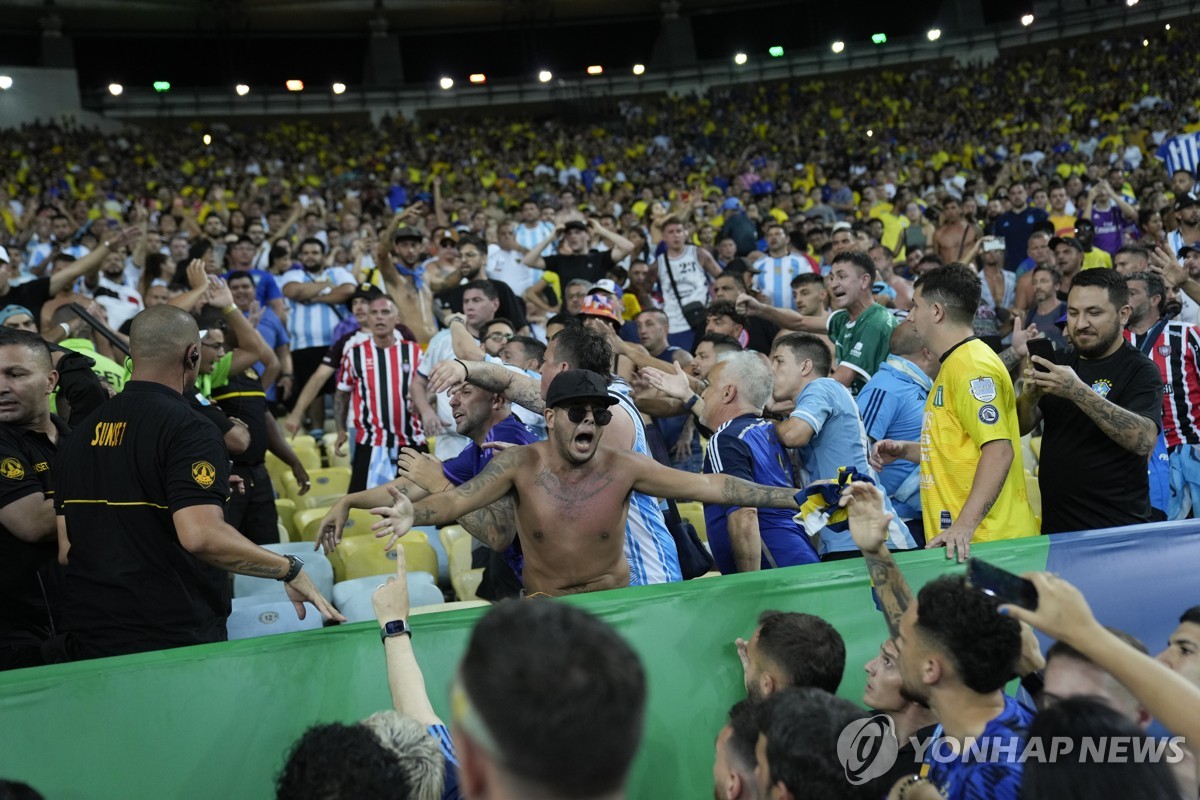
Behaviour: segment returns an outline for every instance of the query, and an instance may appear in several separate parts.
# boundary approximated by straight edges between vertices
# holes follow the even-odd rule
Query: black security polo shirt
[[[242,453],[232,456],[233,463],[238,466],[257,466],[264,463],[267,449],[267,426],[266,419],[268,412],[266,397],[261,380],[252,368],[241,373],[230,375],[226,384],[213,389],[211,399],[228,418],[236,418],[246,423],[250,437],[250,446]]]
[[[61,572],[57,562],[57,536],[36,544],[23,541],[0,525],[0,649],[43,641],[50,635],[57,617],[61,588]],[[5,506],[34,494],[52,498],[54,493],[51,477],[51,466],[58,448],[44,433],[0,423],[0,506]],[[51,416],[61,440],[70,430],[62,421]],[[0,664],[5,663],[4,655],[0,652]]]
[[[219,432],[196,416],[180,393],[156,383],[128,381],[122,392],[91,413],[61,448],[56,463],[56,513],[65,518],[70,546],[63,601],[63,628],[74,636],[81,657],[97,657],[224,640],[229,606],[228,574],[200,561],[181,546],[172,520],[174,511],[205,504],[223,506],[228,492],[229,465]]]

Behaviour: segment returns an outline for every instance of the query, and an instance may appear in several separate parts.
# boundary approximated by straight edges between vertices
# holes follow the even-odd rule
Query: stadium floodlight
[[[866,136],[869,138],[873,137],[873,130],[869,128],[866,132]]]
[[[633,75],[639,76],[645,73],[645,66],[642,64],[635,64],[632,69]]]
[[[843,52],[845,48],[845,42],[839,40],[832,43],[831,47],[832,53],[839,54]]]
[[[109,83],[108,89],[111,95],[116,96],[120,96],[123,92],[123,86],[118,83]]]
[[[743,65],[747,63],[748,58],[747,54],[743,52],[739,52],[734,56],[734,60],[735,64],[739,65]]]
[[[942,31],[937,28],[932,28],[927,33],[927,39],[931,42],[937,41],[942,36]]]
[[[474,73],[469,75],[469,79],[470,83],[475,84],[482,84],[486,83],[487,79],[485,73]]]
[[[547,70],[543,70],[538,73],[538,80],[542,83],[547,83],[551,81],[553,77],[552,71]]]
[[[0,90],[7,90],[11,88],[13,84],[13,80],[11,76],[5,75],[0,75]]]
[[[1148,39],[1144,39],[1143,42],[1143,47],[1149,47],[1150,43]]]
[[[338,82],[332,83],[332,92],[336,95],[340,95],[345,92],[347,87],[344,83]]]
[[[587,67],[586,71],[588,75],[596,76],[603,74],[603,67],[600,65],[592,65]]]
[[[768,52],[770,56],[776,58],[784,56],[784,47],[776,45],[769,48]]]
[[[203,144],[207,146],[211,144],[212,140],[212,136],[207,133],[203,135],[202,140]]]
[[[1020,18],[1021,24],[1026,27],[1030,26],[1034,22],[1035,18],[1032,13],[1027,13]]]
[[[887,37],[885,33],[876,33],[871,35],[871,39],[872,43],[878,45],[885,44],[887,41]]]
[[[236,84],[235,89],[236,93],[240,96],[244,96],[249,93],[250,89],[249,85],[243,84]]]
[[[1139,1],[1140,0],[1125,0],[1125,4],[1129,7],[1133,7],[1137,5]]]
[[[454,80],[449,77],[442,77],[439,82],[440,87],[444,90],[450,90],[454,85]]]
[[[154,90],[157,92],[162,93],[166,92],[170,90],[171,86],[170,82],[166,81],[155,81],[152,85]]]
[[[304,90],[304,81],[297,79],[290,79],[285,82],[286,89],[291,92],[299,92]]]
[[[1169,31],[1171,30],[1171,26],[1170,23],[1166,23],[1165,26],[1164,30]]]

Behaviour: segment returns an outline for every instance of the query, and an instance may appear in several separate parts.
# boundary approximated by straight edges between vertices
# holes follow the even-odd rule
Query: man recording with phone
[[[1067,337],[1074,350],[1054,353],[1052,358],[1031,354],[1031,367],[1025,370],[1025,390],[1016,402],[1021,434],[1030,432],[1040,419],[1045,423],[1039,478],[1043,515],[1042,534],[1145,523],[1151,521],[1147,459],[1154,448],[1162,422],[1162,379],[1154,363],[1125,340],[1122,333],[1130,315],[1129,293],[1123,277],[1111,269],[1095,269],[1079,273],[1072,284],[1067,301]]]

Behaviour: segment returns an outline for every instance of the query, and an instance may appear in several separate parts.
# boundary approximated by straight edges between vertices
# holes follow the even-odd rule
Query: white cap
[[[9,255],[5,247],[0,246],[0,263],[9,263],[10,261]]]

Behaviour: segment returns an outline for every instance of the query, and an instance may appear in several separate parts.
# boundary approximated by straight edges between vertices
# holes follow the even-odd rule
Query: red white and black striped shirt
[[[1124,333],[1127,340],[1153,360],[1160,372],[1163,382],[1162,431],[1168,448],[1183,444],[1200,444],[1200,343],[1200,327],[1174,319],[1164,325],[1153,343],[1147,343],[1146,338],[1153,332],[1153,328],[1145,334],[1136,334],[1127,328]]]
[[[423,444],[425,439],[419,418],[410,408],[410,389],[422,355],[416,342],[404,340],[396,333],[394,343],[386,348],[379,348],[370,337],[362,341],[348,343],[341,362],[338,389],[351,393],[348,425],[356,430],[355,442],[360,445],[393,447]]]

